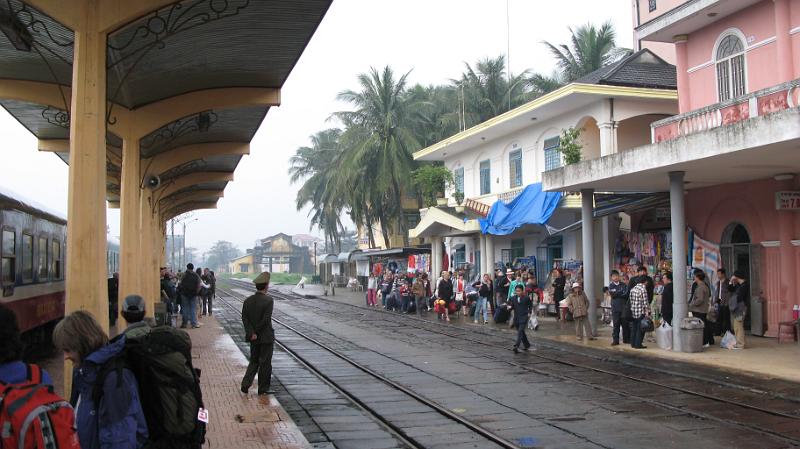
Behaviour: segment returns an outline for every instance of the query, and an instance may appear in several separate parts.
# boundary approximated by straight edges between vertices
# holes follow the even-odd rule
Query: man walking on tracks
[[[271,322],[274,303],[273,298],[267,294],[270,278],[270,272],[262,272],[254,281],[257,292],[245,300],[242,309],[242,319],[245,331],[245,337],[250,345],[250,361],[241,385],[241,391],[246,394],[253,382],[256,373],[258,373],[258,395],[264,395],[272,393],[270,389],[270,382],[272,369],[271,362],[274,346],[274,333]]]
[[[522,344],[527,351],[531,346],[526,335],[525,331],[533,310],[533,303],[529,297],[524,294],[524,288],[522,284],[517,284],[514,289],[514,294],[508,301],[506,306],[514,311],[514,316],[513,323],[516,327],[518,333],[516,342],[513,348],[514,353],[518,353],[518,347]]]

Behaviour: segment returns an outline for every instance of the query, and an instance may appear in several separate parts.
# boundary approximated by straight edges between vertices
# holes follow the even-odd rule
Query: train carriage
[[[0,188],[0,302],[15,312],[18,318],[21,331],[28,337],[46,338],[56,322],[64,316],[65,304],[66,221],[64,217],[41,206],[15,193]],[[119,258],[119,244],[115,241],[109,241],[107,252],[108,277],[117,270]]]

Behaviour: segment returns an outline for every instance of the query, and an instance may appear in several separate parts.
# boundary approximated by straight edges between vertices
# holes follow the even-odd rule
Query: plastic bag
[[[721,341],[720,346],[721,348],[726,349],[733,349],[736,343],[736,338],[734,334],[727,330]]]
[[[655,330],[655,336],[657,344],[659,348],[667,350],[671,350],[673,345],[673,331],[671,326],[665,321]]]
[[[533,315],[529,321],[528,319],[528,329],[536,331],[539,325],[538,319],[536,315]]]

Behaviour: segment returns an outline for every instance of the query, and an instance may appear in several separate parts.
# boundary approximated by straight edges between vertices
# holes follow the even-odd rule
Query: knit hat
[[[128,295],[124,300],[123,304],[122,311],[139,312],[144,312],[145,308],[145,301],[141,296],[137,295]]]

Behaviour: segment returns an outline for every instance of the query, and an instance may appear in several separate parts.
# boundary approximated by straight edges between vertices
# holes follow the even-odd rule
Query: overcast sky
[[[289,234],[308,233],[319,235],[318,231],[309,232],[307,210],[297,211],[294,202],[297,186],[288,183],[288,160],[297,147],[309,144],[308,136],[331,125],[327,118],[333,112],[347,107],[335,101],[336,94],[345,89],[356,88],[356,75],[373,67],[392,66],[399,74],[411,70],[410,83],[437,84],[459,77],[465,61],[472,63],[480,58],[507,53],[507,25],[506,2],[502,0],[335,0],[282,90],[282,106],[270,110],[251,144],[251,155],[244,157],[216,210],[198,211],[193,214],[198,220],[187,227],[187,244],[205,252],[216,240],[230,240],[241,249],[250,248],[256,239],[282,232]],[[514,74],[527,69],[550,74],[555,63],[540,42],[546,40],[556,43],[568,42],[569,28],[591,21],[598,24],[610,18],[616,27],[619,45],[632,47],[631,1],[627,0],[563,0],[556,2],[537,0],[509,0],[511,69]],[[0,185],[20,193],[66,215],[68,169],[56,155],[37,152],[35,138],[0,107],[0,133],[5,160],[14,161],[13,170],[4,163]],[[109,210],[108,223],[112,237],[119,235],[119,210]]]

